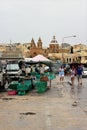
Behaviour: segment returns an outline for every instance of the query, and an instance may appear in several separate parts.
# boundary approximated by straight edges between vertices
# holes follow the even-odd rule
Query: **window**
[[[19,70],[19,65],[17,64],[7,64],[6,70]]]

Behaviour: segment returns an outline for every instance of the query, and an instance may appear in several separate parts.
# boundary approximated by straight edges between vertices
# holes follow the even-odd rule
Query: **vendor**
[[[31,76],[32,69],[31,66],[27,66],[26,69],[26,76]]]
[[[22,75],[26,75],[26,72],[25,65],[22,65],[21,67]]]
[[[40,68],[40,74],[44,74],[45,70],[44,65],[41,65]]]

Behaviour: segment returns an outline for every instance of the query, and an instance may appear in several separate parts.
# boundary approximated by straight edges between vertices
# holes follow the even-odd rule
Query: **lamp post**
[[[62,62],[63,60],[63,47],[64,39],[67,38],[76,37],[76,35],[71,35],[73,36],[67,36],[62,38]]]

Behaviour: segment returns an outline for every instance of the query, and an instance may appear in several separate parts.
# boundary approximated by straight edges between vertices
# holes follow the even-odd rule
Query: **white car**
[[[83,69],[82,77],[85,78],[87,77],[87,68],[85,66]]]
[[[21,73],[21,71],[19,67],[18,63],[8,63],[6,67],[6,77],[8,81],[13,80],[11,79],[15,80],[13,79],[19,79],[19,77]]]

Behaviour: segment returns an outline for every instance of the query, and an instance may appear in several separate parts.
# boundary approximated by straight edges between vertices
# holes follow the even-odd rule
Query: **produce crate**
[[[49,80],[52,80],[56,78],[56,75],[52,74],[51,73],[48,77]]]
[[[18,95],[21,96],[26,94],[26,92],[24,91],[18,91]]]
[[[42,93],[46,91],[47,87],[47,82],[36,82],[35,84],[35,88],[36,88],[38,93]]]
[[[31,74],[32,76],[36,76],[36,72],[32,72]]]
[[[24,81],[18,84],[17,87],[17,91],[26,91],[31,90],[32,87],[31,80],[24,80]]]
[[[27,86],[28,84],[28,90],[31,90],[32,89],[32,85],[31,80],[24,80],[24,82]]]
[[[39,80],[40,80],[41,76],[40,74],[36,74],[36,79]]]
[[[8,88],[15,90],[17,90],[17,87],[19,83],[18,81],[13,81],[9,84]]]

